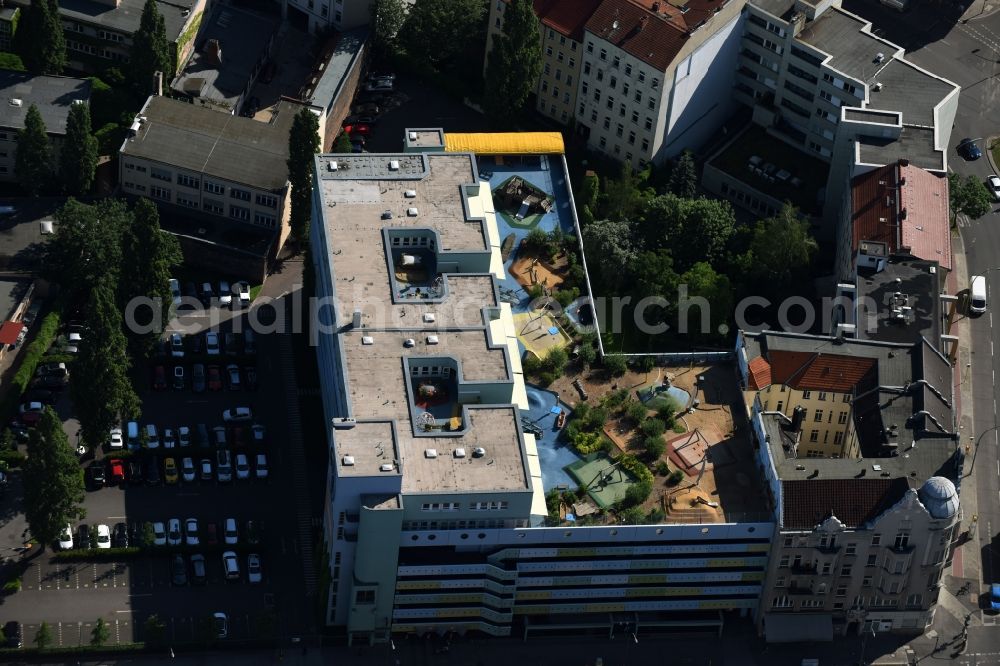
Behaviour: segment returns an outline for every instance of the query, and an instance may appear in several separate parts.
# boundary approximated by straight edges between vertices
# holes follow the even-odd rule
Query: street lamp
[[[963,478],[968,478],[972,474],[977,457],[980,442],[983,436],[988,433],[1000,429],[1000,424],[986,429],[976,438],[973,447],[972,458],[972,462],[967,473],[963,475]],[[972,438],[970,435],[970,441]]]

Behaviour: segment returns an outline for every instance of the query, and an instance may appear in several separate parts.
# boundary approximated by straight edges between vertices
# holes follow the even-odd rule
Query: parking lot
[[[219,611],[229,617],[228,639],[296,634],[312,622],[315,609],[301,602],[305,596],[301,554],[307,548],[297,515],[286,421],[289,401],[297,400],[296,391],[279,365],[286,353],[279,334],[257,336],[251,354],[242,346],[226,354],[226,333],[242,329],[251,310],[189,312],[173,324],[186,332],[184,358],[159,355],[133,368],[143,405],[139,425],[155,424],[161,440],[159,447],[97,453],[93,464],[102,465],[110,482],[110,458],[122,459],[127,474],[129,461],[141,462],[142,480],[127,478],[116,484],[86,491],[85,505],[87,526],[152,523],[198,519],[199,545],[152,546],[118,559],[100,557],[101,550],[90,551],[86,561],[57,561],[51,548],[26,559],[21,591],[4,598],[2,619],[22,621],[27,646],[43,620],[52,627],[56,645],[87,643],[96,618],[103,617],[111,629],[110,643],[143,640],[145,619],[154,614],[163,622],[166,640],[182,642],[207,639],[206,618]],[[237,365],[242,382],[235,388],[224,378],[219,389],[194,393],[190,379],[180,388],[152,389],[156,367],[184,366],[189,374],[194,364]],[[180,469],[183,458],[191,458],[197,471],[202,458],[212,462],[212,476],[166,482],[163,464],[172,457]],[[223,347],[215,357],[206,354],[203,335],[193,331],[217,321]],[[168,428],[177,433],[182,425],[191,429],[191,444],[167,448],[162,436]],[[226,446],[198,441],[199,423],[208,430],[225,425]],[[219,480],[217,458],[220,450],[229,450],[234,465],[231,481]],[[236,407],[250,407],[253,419],[225,424],[222,411]],[[204,584],[194,585],[190,555],[203,554],[206,566]],[[222,552],[235,550],[240,570],[236,576],[224,574]],[[58,405],[68,431],[76,431],[66,390]],[[261,581],[248,581],[247,555],[259,554]],[[183,555],[187,582],[174,584],[173,556]],[[246,478],[241,478],[235,467],[237,453],[245,453],[249,462]],[[236,521],[236,544],[226,543],[224,528],[227,519]],[[266,454],[267,477],[257,478],[256,453]],[[246,369],[253,368],[258,378],[256,391],[246,387]],[[263,442],[253,442],[251,428],[258,423],[267,434]],[[160,482],[149,483],[149,465],[157,465]],[[252,544],[245,529],[249,520],[255,524]],[[209,524],[215,525],[217,543],[210,543]],[[192,342],[197,335],[202,335],[200,353]],[[78,525],[74,525],[74,541],[79,545]],[[14,529],[14,520],[0,530]],[[279,279],[272,288],[283,289]]]

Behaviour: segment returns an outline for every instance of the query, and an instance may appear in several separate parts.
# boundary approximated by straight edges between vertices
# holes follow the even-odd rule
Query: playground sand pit
[[[564,282],[559,266],[550,264],[529,256],[517,257],[510,266],[509,273],[517,282],[527,289],[535,284],[539,284],[548,289],[558,288]],[[564,258],[562,264],[566,265]]]
[[[689,476],[697,476],[701,469],[714,470],[716,465],[725,465],[733,462],[733,457],[721,443],[723,439],[721,434],[712,426],[692,431],[671,439],[667,443],[667,453],[674,466],[683,471]]]
[[[521,313],[513,315],[514,324],[518,332],[518,338],[527,350],[540,359],[545,358],[552,349],[566,347],[571,341],[570,337],[562,331],[556,320],[549,314],[536,310],[526,313]]]

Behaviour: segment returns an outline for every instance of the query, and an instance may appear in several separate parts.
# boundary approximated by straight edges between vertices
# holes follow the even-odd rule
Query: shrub
[[[611,355],[603,357],[603,365],[610,374],[615,377],[624,375],[627,370],[627,362],[624,356],[618,355]]]
[[[12,594],[20,591],[22,586],[21,578],[17,577],[19,578],[14,578],[4,583],[3,590],[4,594]]]
[[[667,476],[670,472],[668,464],[664,461],[659,461],[656,466],[656,471],[658,475],[663,476]]]
[[[579,347],[578,356],[581,362],[586,366],[592,365],[596,358],[597,354],[596,350],[590,342],[582,342]]]
[[[35,338],[24,351],[19,369],[14,375],[6,395],[0,405],[0,422],[9,422],[16,410],[22,395],[27,388],[33,378],[41,358],[45,354],[56,338],[61,321],[58,303],[42,320]]]
[[[682,434],[686,432],[686,428],[681,421],[675,421],[671,429],[674,433]]]
[[[557,302],[564,308],[568,307],[571,303],[579,297],[580,293],[579,287],[574,287],[557,290],[553,295]]]
[[[646,501],[652,490],[651,484],[645,482],[641,482],[636,484],[631,485],[626,492],[625,496],[621,503],[626,507],[637,507]]]
[[[558,375],[562,374],[568,362],[568,356],[564,349],[560,348],[555,348],[550,350],[544,360],[544,365],[549,371]]]
[[[556,373],[549,371],[543,371],[537,375],[539,385],[547,387],[553,383],[558,377]]]
[[[648,410],[644,404],[638,401],[636,401],[629,404],[626,408],[625,413],[627,418],[637,424],[642,422],[648,415]]]
[[[647,454],[653,459],[657,459],[665,453],[666,449],[666,445],[662,436],[652,436],[646,438],[643,443],[644,448]]]
[[[572,437],[571,442],[578,453],[582,455],[586,455],[600,451],[605,449],[609,440],[602,434],[598,432],[581,432]]]
[[[658,508],[652,508],[646,517],[647,524],[656,524],[662,522],[665,516],[664,512]]]
[[[632,506],[618,513],[619,517],[622,523],[628,525],[635,525],[644,523],[646,515],[639,506]]]
[[[654,437],[662,435],[667,430],[664,422],[656,418],[648,418],[641,424],[640,428],[644,435],[648,437]]]
[[[541,284],[536,284],[531,286],[526,290],[531,300],[539,299],[545,295],[544,288]]]
[[[92,549],[82,548],[57,552],[53,554],[51,559],[55,561],[113,561],[119,559],[133,558],[138,556],[142,553],[142,549],[138,547],[128,547],[128,548]],[[93,534],[97,530],[92,530]],[[92,540],[96,539],[96,534]]]
[[[0,52],[0,69],[4,69],[18,71],[22,72],[26,71],[21,58],[17,54],[6,52]]]
[[[679,484],[683,479],[685,475],[682,471],[678,469],[673,471],[670,475],[667,480],[667,484],[670,486],[675,486]]]
[[[632,455],[626,455],[621,456],[618,460],[622,469],[626,471],[642,483],[647,484],[651,489],[653,481],[653,475],[648,468]]]
[[[648,373],[652,371],[656,365],[655,358],[651,356],[643,356],[639,361],[638,366],[641,371],[645,373]]]
[[[539,358],[532,354],[527,354],[522,361],[522,369],[525,374],[533,375],[541,370],[541,362]]]
[[[544,255],[548,255],[550,250],[550,239],[548,234],[540,228],[535,228],[526,235],[525,240],[525,249],[536,254]]]
[[[16,468],[22,466],[26,459],[26,456],[18,451],[16,450],[9,449],[0,451],[0,464],[4,465],[7,468]]]
[[[629,398],[629,391],[626,389],[617,389],[606,396],[602,402],[602,406],[613,410],[626,402]]]

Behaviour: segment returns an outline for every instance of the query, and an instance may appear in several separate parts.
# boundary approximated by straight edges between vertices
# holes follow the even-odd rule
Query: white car
[[[228,618],[226,614],[221,612],[216,612],[213,616],[214,618],[217,638],[222,639],[227,638],[228,634]]]
[[[253,444],[258,445],[262,445],[265,443],[266,433],[266,427],[260,424],[254,424],[251,428]]]
[[[122,449],[124,445],[122,429],[117,427],[110,430],[110,434],[109,447],[112,449]]]
[[[196,471],[191,457],[184,457],[181,464],[182,476],[184,482],[194,482],[196,477]]]
[[[219,336],[217,332],[210,332],[205,333],[205,353],[210,356],[216,356],[220,355]]]
[[[153,542],[155,546],[163,546],[167,544],[167,535],[162,522],[152,522],[152,527],[154,538]]]
[[[233,299],[231,287],[227,281],[220,281],[219,286],[219,300],[220,306],[229,306],[231,307]]]
[[[180,447],[189,447],[191,444],[191,437],[190,428],[186,426],[182,426],[178,428],[178,443]]]
[[[199,528],[197,518],[188,518],[185,522],[185,543],[189,546],[195,546],[199,545]]]
[[[242,422],[252,420],[253,416],[250,407],[233,407],[223,412],[223,422]]]
[[[110,549],[111,547],[110,529],[108,525],[104,524],[99,524],[97,527],[97,547],[100,549]]]
[[[365,84],[365,92],[391,92],[394,88],[393,82],[385,79],[374,79]]]
[[[239,390],[241,386],[241,382],[239,366],[235,364],[228,364],[226,367],[229,386],[230,390]]]
[[[987,186],[995,202],[996,201],[1000,201],[1000,178],[996,175],[990,175],[987,179]]]
[[[173,546],[181,545],[182,541],[181,524],[179,519],[173,518],[168,520],[167,531],[167,544]]]
[[[246,454],[239,453],[241,454],[237,454],[235,464],[237,479],[242,480],[248,479],[250,475],[250,467]]]
[[[226,518],[224,525],[224,543],[227,545],[235,545],[238,541],[238,536],[236,520],[232,518]]]
[[[260,556],[255,553],[250,553],[247,558],[248,582],[251,584],[259,584],[262,580],[262,571],[261,567]]]
[[[181,293],[178,280],[173,278],[169,279],[169,287],[171,295],[173,305],[176,306],[180,305],[181,301]]]
[[[266,454],[260,453],[256,455],[255,475],[257,479],[266,479],[268,476],[268,468]]]
[[[233,303],[233,307],[248,308],[251,302],[249,285],[245,282],[237,282],[233,284],[232,289],[234,297]]]
[[[184,348],[182,336],[178,333],[173,333],[170,337],[170,341],[171,357],[180,358],[184,357]]]
[[[175,448],[176,444],[176,440],[175,435],[173,429],[168,428],[163,431],[163,447],[166,449],[171,449]]]
[[[69,550],[74,547],[73,530],[71,525],[67,524],[67,525],[60,535],[58,545],[61,550]]]

